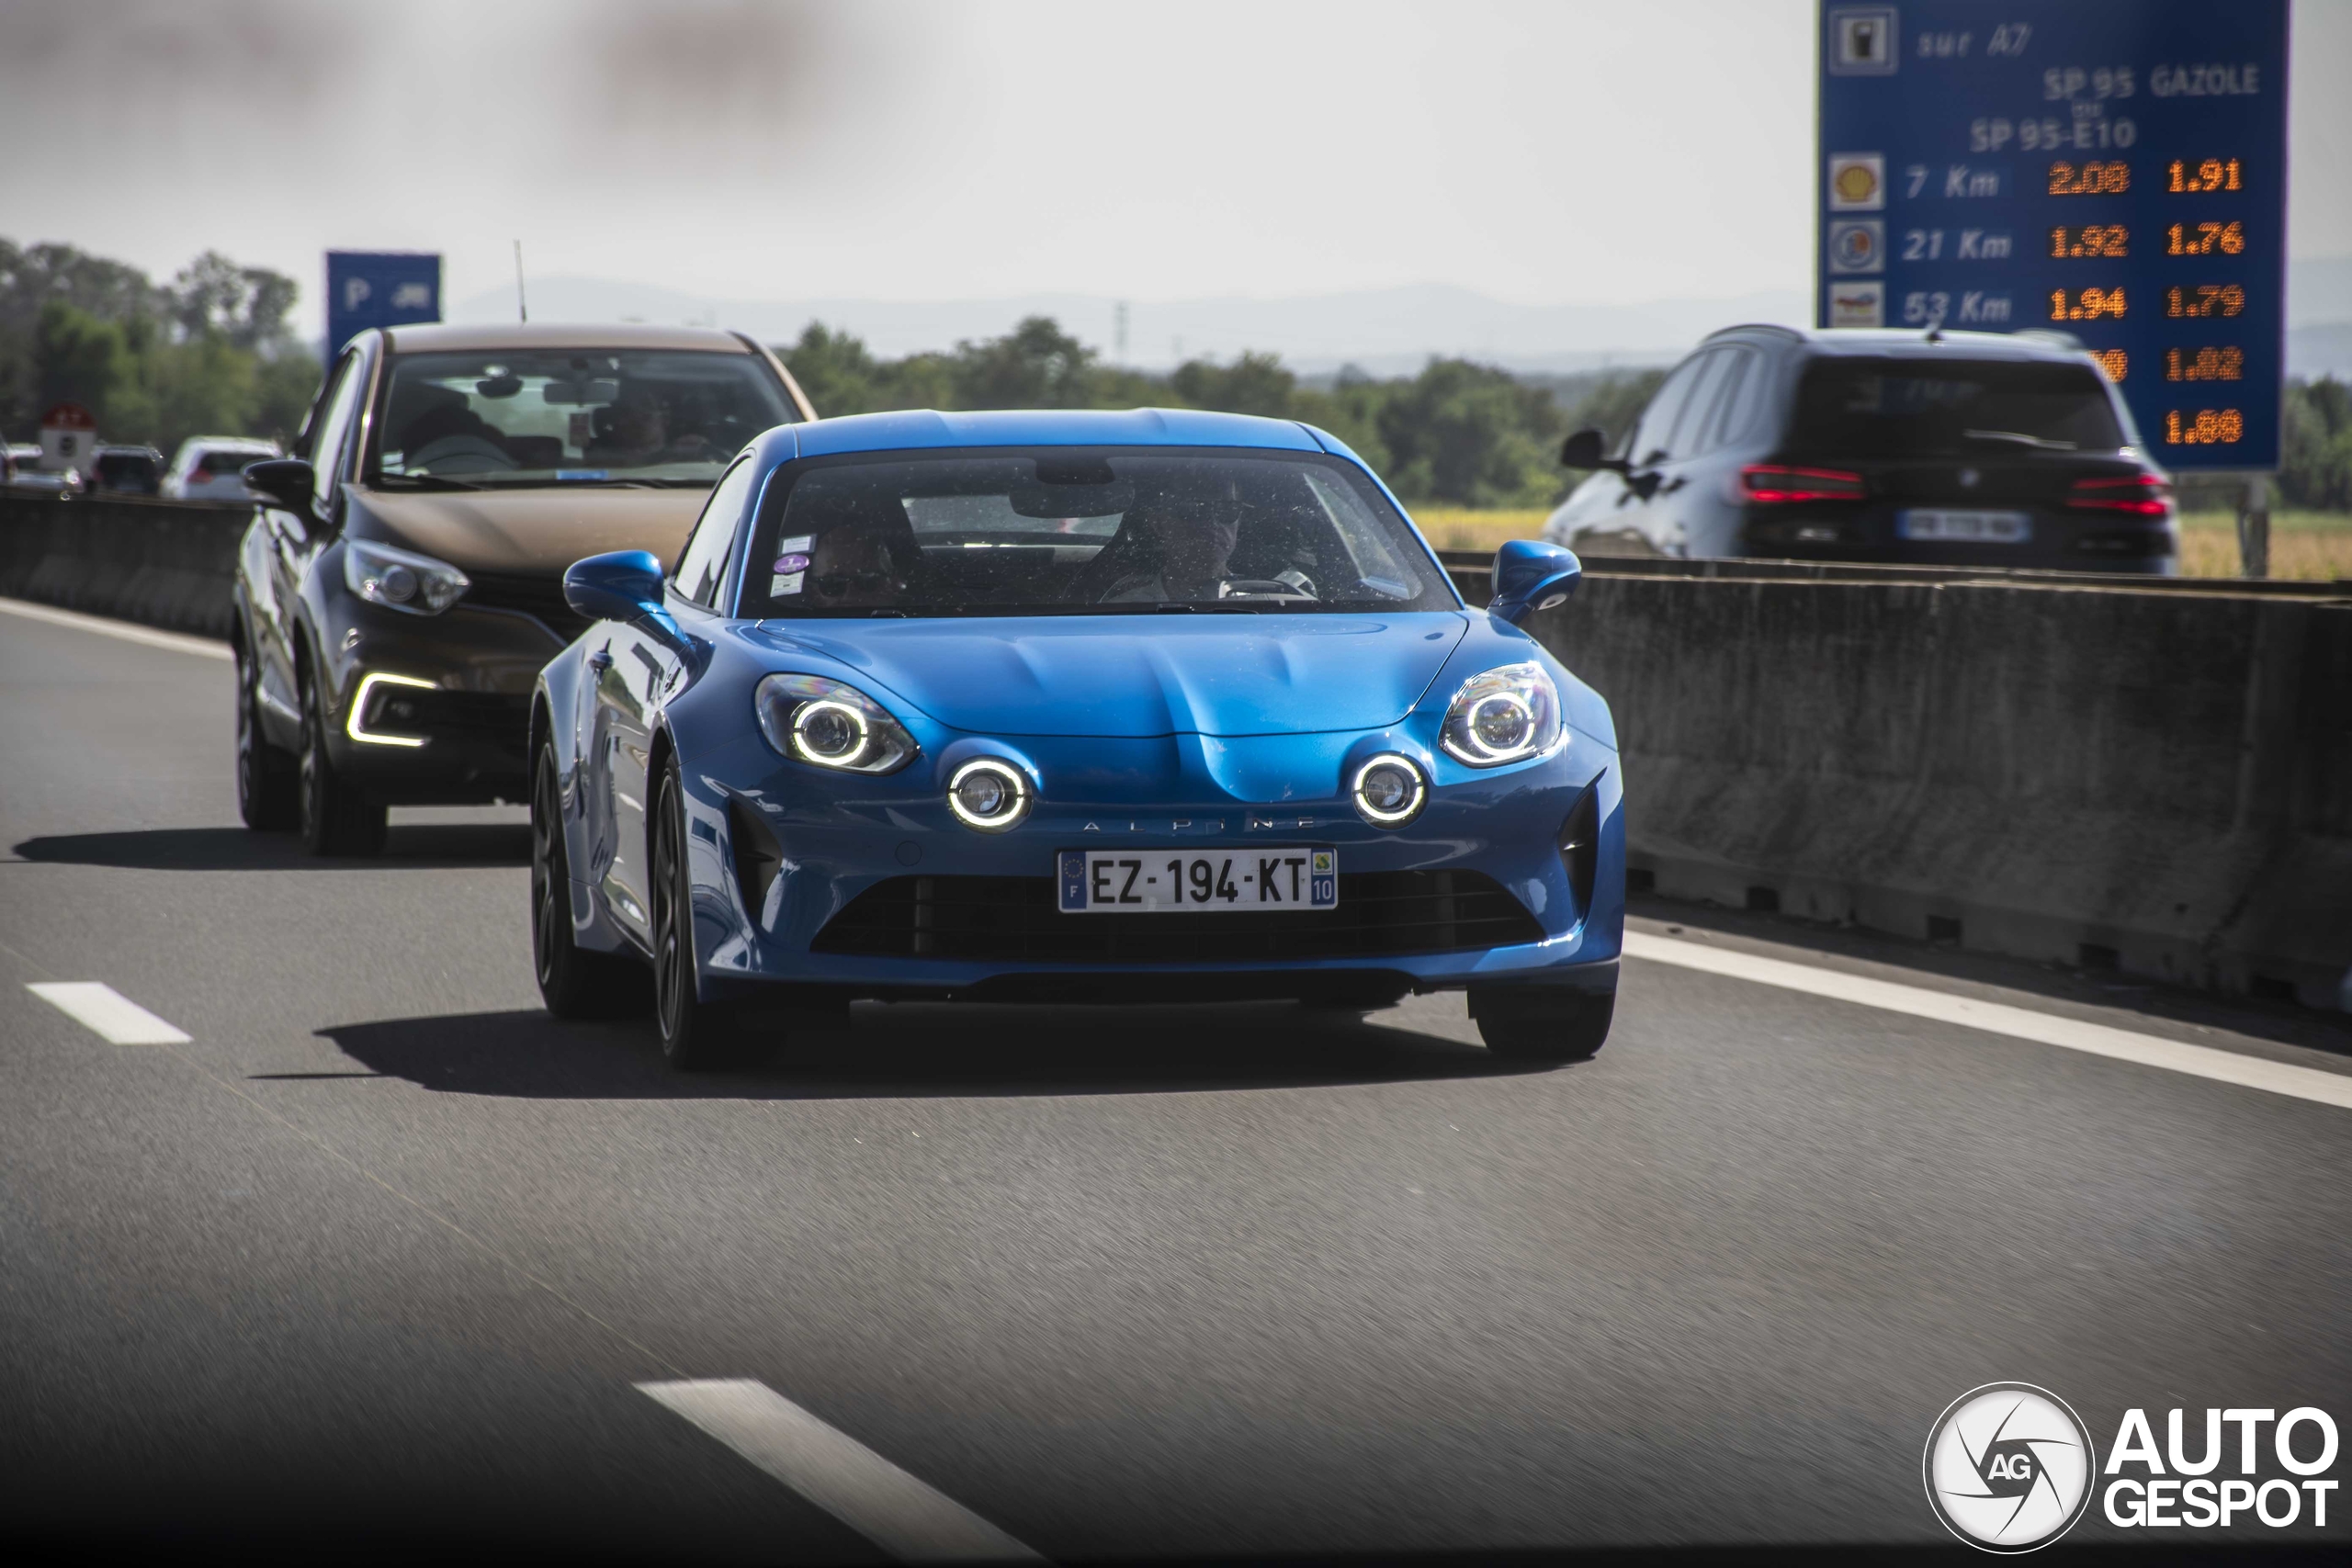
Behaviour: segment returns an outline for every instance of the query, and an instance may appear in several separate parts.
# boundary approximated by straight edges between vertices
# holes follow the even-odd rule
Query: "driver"
[[[662,400],[650,393],[631,389],[612,405],[609,432],[590,446],[585,456],[639,465],[707,457],[709,444],[701,434],[690,433],[673,440],[668,434],[668,411]]]
[[[869,607],[896,605],[904,603],[909,580],[900,570],[894,546],[905,529],[876,521],[854,521],[839,524],[816,536],[807,577],[812,601],[826,607]]]
[[[1128,522],[1139,558],[1136,568],[1116,580],[1102,597],[1103,602],[1152,602],[1177,603],[1216,599],[1238,539],[1239,524],[1234,507],[1202,499],[1167,499]]]

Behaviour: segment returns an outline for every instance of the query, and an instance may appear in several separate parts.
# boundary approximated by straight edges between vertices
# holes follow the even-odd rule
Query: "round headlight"
[[[1026,817],[1034,795],[1025,775],[1012,764],[995,759],[982,758],[962,764],[951,777],[946,795],[952,813],[967,826],[982,831],[997,832],[1011,829]]]
[[[793,748],[807,760],[839,766],[853,766],[869,742],[869,731],[864,716],[856,708],[837,700],[818,700],[802,704],[793,717]]]
[[[395,563],[385,569],[379,580],[383,597],[393,604],[405,604],[415,596],[418,587],[418,581],[415,572],[406,565]]]
[[[1557,690],[1549,675],[1538,663],[1531,661],[1487,671],[1463,683],[1451,702],[1440,732],[1440,746],[1449,756],[1473,768],[1489,768],[1551,753],[1566,738]]]
[[[1410,759],[1396,754],[1382,754],[1369,759],[1357,769],[1351,782],[1350,793],[1357,811],[1368,823],[1385,828],[1400,827],[1416,818],[1427,800],[1427,783],[1419,768]]]

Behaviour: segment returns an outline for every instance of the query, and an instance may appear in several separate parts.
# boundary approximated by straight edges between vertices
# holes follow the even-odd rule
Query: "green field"
[[[2275,578],[2323,581],[2352,578],[2352,513],[2278,511],[2272,515],[2270,575]],[[1535,536],[1548,513],[1541,509],[1487,511],[1425,506],[1412,511],[1415,521],[1438,548],[1491,550],[1510,538]],[[2229,513],[2188,513],[2182,518],[2184,572],[2192,576],[2228,577],[2240,574],[2234,520]]]

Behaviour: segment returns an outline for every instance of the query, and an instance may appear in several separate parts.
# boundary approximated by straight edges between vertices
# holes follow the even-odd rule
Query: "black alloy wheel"
[[[1606,1042],[1613,1017],[1614,991],[1593,992],[1520,987],[1471,987],[1468,1007],[1487,1048],[1498,1057],[1531,1063],[1555,1065],[1591,1059]]]
[[[295,828],[299,823],[298,773],[294,758],[267,740],[259,711],[258,662],[242,636],[234,644],[237,683],[235,731],[237,795],[241,817],[249,830],[281,831]]]
[[[532,924],[536,976],[546,1008],[559,1019],[590,1019],[641,1011],[646,976],[642,967],[626,957],[582,949],[577,944],[571,914],[568,854],[561,813],[561,787],[552,745],[541,743],[535,766],[531,810],[532,847],[531,871]]]
[[[299,772],[300,826],[304,847],[316,855],[372,856],[380,853],[386,841],[387,809],[335,770],[326,746],[327,727],[317,681],[307,678],[302,684],[302,724]]]
[[[664,769],[659,788],[650,837],[650,894],[651,906],[656,1010],[663,1054],[673,1066],[680,1071],[699,1071],[733,1063],[740,1052],[741,1027],[731,1010],[697,997],[697,960],[695,944],[693,891],[687,856],[683,788],[674,759]]]

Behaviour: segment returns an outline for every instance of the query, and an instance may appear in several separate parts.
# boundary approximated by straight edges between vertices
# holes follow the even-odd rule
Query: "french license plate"
[[[1328,848],[1251,846],[1247,849],[1198,852],[1133,850],[1068,850],[1057,852],[1059,908],[1069,913],[1201,911],[1333,908],[1337,902],[1336,851]]]
[[[2022,512],[1928,509],[1905,509],[1898,517],[1899,533],[1906,539],[1991,543],[2021,543],[2030,539],[2031,532],[2030,515]]]

